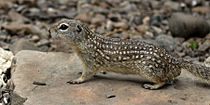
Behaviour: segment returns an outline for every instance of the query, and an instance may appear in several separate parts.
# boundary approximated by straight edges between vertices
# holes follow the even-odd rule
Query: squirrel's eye
[[[81,32],[82,30],[81,26],[77,25],[77,29],[76,30],[77,32]]]
[[[59,29],[63,31],[66,31],[69,27],[69,25],[65,23],[61,23],[63,24],[60,24]]]

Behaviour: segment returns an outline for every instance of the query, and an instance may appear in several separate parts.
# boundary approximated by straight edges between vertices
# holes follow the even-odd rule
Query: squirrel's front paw
[[[84,82],[84,80],[80,78],[73,80],[67,82],[67,83],[72,84],[80,84]]]

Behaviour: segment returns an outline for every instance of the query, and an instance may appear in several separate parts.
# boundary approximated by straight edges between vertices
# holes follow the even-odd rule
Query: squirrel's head
[[[84,38],[87,32],[85,29],[85,25],[80,22],[76,20],[64,19],[61,20],[50,27],[49,32],[52,38],[60,38],[64,40],[67,39],[69,41],[73,42],[82,41]]]

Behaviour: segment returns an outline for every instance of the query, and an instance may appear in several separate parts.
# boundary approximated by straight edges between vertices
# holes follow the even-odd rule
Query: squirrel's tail
[[[203,65],[195,64],[190,62],[184,61],[181,65],[183,69],[185,69],[197,77],[201,77],[200,78],[208,81],[209,83],[210,81],[210,67],[207,67]]]

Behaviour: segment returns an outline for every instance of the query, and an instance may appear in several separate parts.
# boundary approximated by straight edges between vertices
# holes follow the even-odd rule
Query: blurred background
[[[24,49],[44,51],[72,52],[68,45],[60,41],[50,39],[48,31],[49,26],[62,18],[78,19],[88,25],[93,31],[109,37],[114,37],[126,39],[134,38],[152,43],[164,48],[168,51],[185,58],[195,61],[203,61],[210,56],[210,25],[209,27],[210,19],[210,0],[0,0],[0,47],[10,50],[14,53]]]

